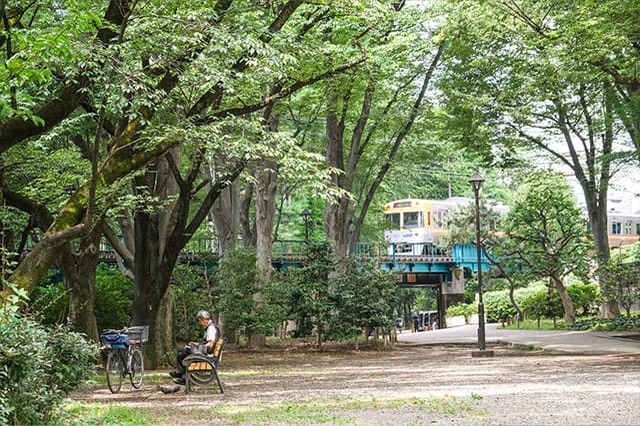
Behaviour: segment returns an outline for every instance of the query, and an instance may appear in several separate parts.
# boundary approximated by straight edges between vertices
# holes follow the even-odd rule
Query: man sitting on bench
[[[209,354],[213,352],[216,341],[219,336],[218,330],[208,311],[204,310],[200,310],[196,316],[198,323],[205,328],[205,331],[203,339],[200,343],[194,342],[190,342],[183,349],[179,350],[177,355],[176,370],[169,373],[174,379],[174,382],[181,385],[185,385],[185,370],[182,362],[189,354],[196,353]]]

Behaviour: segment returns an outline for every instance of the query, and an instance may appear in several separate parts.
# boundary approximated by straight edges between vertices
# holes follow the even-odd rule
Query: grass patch
[[[287,425],[320,424],[342,425],[347,424],[363,424],[362,417],[375,416],[377,411],[385,411],[385,416],[389,415],[388,410],[399,410],[411,418],[413,412],[450,416],[454,418],[486,417],[486,413],[473,404],[483,398],[479,395],[471,394],[469,398],[460,398],[452,396],[382,400],[368,397],[356,398],[332,398],[303,402],[286,402],[275,404],[222,404],[209,407],[180,406],[151,408],[147,407],[130,407],[120,404],[71,403],[66,409],[65,421],[59,425],[125,425],[160,425],[169,423],[176,424],[199,422],[206,424],[207,419],[214,419],[222,424],[235,425],[289,424]]]
[[[566,330],[567,328],[563,320],[559,319],[554,322],[552,319],[542,318],[539,325],[537,320],[532,320],[526,319],[522,321],[509,324],[503,324],[502,329],[517,330]]]
[[[382,400],[378,399],[371,399],[333,398],[326,400],[311,402],[287,403],[258,407],[236,407],[227,413],[219,413],[223,419],[228,420],[233,424],[353,424],[357,422],[358,415],[368,411],[397,410],[416,410],[420,412],[457,417],[485,417],[486,413],[474,407],[474,402],[482,398],[477,395],[472,395],[468,400],[452,396],[436,397]]]
[[[138,426],[145,425],[161,424],[167,422],[166,418],[159,418],[152,408],[128,407],[124,405],[110,404],[106,405],[89,403],[80,403],[74,402],[65,408],[64,422],[54,423],[57,425],[89,426],[100,425],[120,425],[125,426],[134,425]]]

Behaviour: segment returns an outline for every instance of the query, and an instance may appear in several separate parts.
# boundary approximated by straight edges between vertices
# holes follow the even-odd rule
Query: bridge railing
[[[272,260],[278,260],[282,263],[289,262],[298,262],[304,260],[306,257],[306,247],[307,241],[303,240],[275,240],[272,246]]]

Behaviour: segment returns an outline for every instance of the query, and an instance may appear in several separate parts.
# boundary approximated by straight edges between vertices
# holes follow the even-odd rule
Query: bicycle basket
[[[127,334],[119,333],[108,333],[100,335],[100,342],[104,345],[112,348],[119,349],[126,348],[129,344],[129,337]]]
[[[132,326],[127,328],[127,332],[130,340],[134,340],[138,343],[144,343],[148,342],[149,328],[148,326]]]

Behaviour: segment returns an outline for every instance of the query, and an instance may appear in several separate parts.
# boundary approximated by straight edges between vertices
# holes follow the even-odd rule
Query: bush
[[[256,265],[256,251],[251,249],[236,248],[228,254],[220,264],[218,275],[219,301],[219,310],[224,319],[225,333],[250,337],[257,334],[269,334],[280,324],[283,318],[282,312],[283,308],[281,300],[277,293],[275,281],[261,283],[259,270]],[[255,296],[259,294],[259,299]]]
[[[97,346],[88,342],[83,335],[71,331],[64,327],[55,327],[47,328],[13,310],[0,318],[0,408],[0,424],[46,424],[62,414],[61,405],[68,394],[94,373],[95,362],[98,351]]]
[[[131,309],[133,298],[133,282],[129,279],[124,277],[117,268],[104,265],[100,265],[97,270],[96,281],[96,295],[95,312],[98,330],[108,328],[117,329],[131,324]]]
[[[473,304],[469,304],[459,303],[461,304],[454,305],[447,308],[446,313],[446,317],[449,318],[455,316],[459,316],[461,315],[468,319],[470,315],[477,314],[477,307]]]
[[[551,318],[555,318],[562,317],[564,310],[559,296],[555,290],[551,296],[548,293],[548,289],[541,289],[523,299],[520,305],[526,317],[532,319],[539,320],[544,317]]]
[[[133,296],[133,285],[131,281],[121,275],[117,268],[101,265],[97,268],[96,283],[96,289],[95,312],[98,330],[109,328],[117,329],[130,324],[130,315]],[[51,325],[65,322],[68,310],[68,298],[65,293],[64,283],[59,281],[37,287],[32,298],[31,310],[38,321],[45,325]]]
[[[640,330],[640,316],[636,315],[624,316],[612,319],[595,318],[576,322],[572,328],[580,330],[609,331],[636,331]]]
[[[505,322],[516,315],[516,311],[509,298],[507,291],[495,292],[487,293],[484,298],[485,307],[484,308],[488,322]]]
[[[602,301],[602,297],[598,288],[595,284],[589,283],[577,283],[567,287],[567,290],[571,298],[578,315],[587,316],[597,314],[599,305]]]
[[[351,262],[344,275],[335,278],[332,283],[332,293],[330,299],[333,314],[330,318],[327,338],[338,340],[346,340],[362,336],[362,331],[376,327],[388,330],[392,327],[394,315],[393,309],[398,300],[397,294],[396,277],[391,273],[382,271],[374,262]]]

